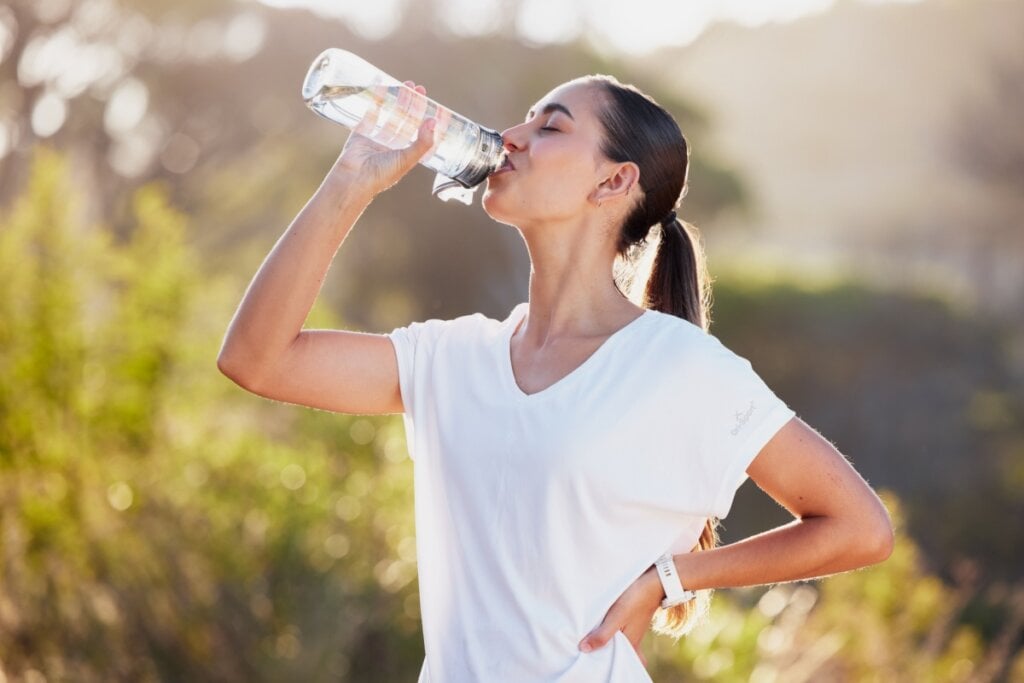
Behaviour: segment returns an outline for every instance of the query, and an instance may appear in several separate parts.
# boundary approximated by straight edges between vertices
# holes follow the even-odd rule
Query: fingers
[[[371,88],[371,92],[374,96],[370,105],[357,125],[353,128],[353,132],[368,138],[373,137],[373,132],[377,126],[381,111],[382,95],[378,92],[373,92]]]
[[[432,150],[434,143],[434,134],[437,123],[435,119],[427,119],[420,125],[416,139],[407,151],[409,156],[413,157],[416,162],[424,159]]]
[[[416,85],[412,80],[407,80],[403,82],[408,87],[412,88],[421,94],[426,94],[425,86],[420,85]]]
[[[413,98],[406,117],[407,125],[412,129],[408,131],[407,139],[420,140],[420,134],[417,129],[423,124],[429,101],[425,96],[425,90],[421,86],[413,88],[413,91],[421,96]]]
[[[413,166],[422,159],[429,154],[431,149],[434,145],[434,129],[438,123],[433,119],[428,119],[420,125],[419,130],[416,135],[416,140],[412,144],[400,151],[402,166]]]
[[[605,646],[614,636],[615,632],[620,629],[611,626],[611,622],[606,622],[586,636],[580,645],[581,652],[590,652]],[[626,634],[623,629],[623,634],[627,635],[627,639],[630,643],[644,667],[647,667],[647,660],[641,649],[640,644],[642,640],[642,634],[639,640],[635,641]]]
[[[405,131],[406,118],[404,114],[408,110],[410,102],[415,96],[410,88],[390,86],[385,92],[385,100],[388,107],[388,113],[382,122],[380,129],[377,133],[376,138],[381,144],[393,149],[401,147],[401,142],[411,137],[412,131]]]
[[[404,81],[404,87],[388,88],[388,96],[394,98],[387,117],[377,134],[375,139],[382,144],[393,149],[402,149],[405,143],[416,138],[418,128],[422,123],[423,115],[427,107],[427,101],[425,97],[425,89],[421,86],[415,86],[414,81]]]
[[[590,652],[604,646],[613,636],[618,629],[612,621],[606,620],[583,639],[580,644],[580,650],[584,652]]]
[[[617,631],[622,631],[646,668],[647,661],[641,649],[641,643],[646,633],[647,621],[638,626],[635,621],[619,625],[620,620],[609,614],[601,624],[587,635],[580,643],[579,647],[582,652],[590,652],[605,646],[614,636]]]

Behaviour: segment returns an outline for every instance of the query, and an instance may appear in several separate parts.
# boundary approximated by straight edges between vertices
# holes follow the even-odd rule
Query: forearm
[[[279,239],[254,276],[228,328],[219,359],[222,368],[228,365],[235,375],[243,374],[256,375],[281,355],[298,336],[321,287],[334,256],[354,224],[371,201],[373,194],[358,184],[337,175],[329,174]]]
[[[682,587],[691,590],[770,584],[825,576],[883,561],[891,551],[891,526],[866,519],[806,514],[793,522],[731,544],[708,550],[675,555],[673,559]],[[581,651],[587,652],[608,642],[616,631],[632,627],[634,646],[640,654],[639,639],[666,595],[656,565],[651,565],[612,605],[601,624],[580,642]]]
[[[821,516],[804,518],[734,543],[709,550],[675,555],[674,559],[682,584],[688,589],[724,588],[776,583],[820,577],[861,567],[881,561],[888,555],[888,546],[868,533],[861,533],[849,523],[834,517]]]

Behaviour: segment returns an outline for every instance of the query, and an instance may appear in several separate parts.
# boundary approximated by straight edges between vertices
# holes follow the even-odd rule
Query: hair
[[[624,280],[631,291],[637,291],[638,273],[649,270],[639,303],[644,307],[680,317],[707,332],[710,325],[711,292],[700,235],[696,227],[676,218],[661,224],[680,204],[686,193],[689,162],[689,146],[678,125],[668,111],[634,86],[621,83],[611,75],[594,75],[582,78],[600,87],[604,96],[599,118],[604,130],[601,152],[614,162],[634,162],[639,168],[639,185],[644,194],[624,219],[618,234],[616,280]],[[659,608],[652,619],[653,630],[677,639],[691,630],[708,612],[713,589],[696,590],[696,598],[683,604],[666,609]],[[718,544],[718,518],[710,516],[692,552],[711,549]]]

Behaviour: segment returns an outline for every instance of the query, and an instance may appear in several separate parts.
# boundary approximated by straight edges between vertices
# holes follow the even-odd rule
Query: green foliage
[[[350,671],[381,669],[365,642],[406,655],[390,659],[397,672],[418,667],[419,645],[410,495],[411,477],[399,421],[335,416],[268,405],[234,388],[215,369],[216,346],[238,291],[201,275],[185,239],[186,217],[170,207],[160,186],[145,186],[134,194],[132,239],[117,245],[103,229],[81,224],[60,155],[42,148],[36,152],[26,192],[0,224],[0,660],[9,680],[21,680],[34,670],[50,680],[336,680]]]
[[[14,681],[152,681],[413,680],[422,659],[412,517],[412,472],[399,419],[342,416],[265,402],[231,386],[215,369],[216,348],[242,286],[201,273],[186,238],[190,219],[171,206],[162,187],[148,184],[134,193],[132,238],[120,244],[102,228],[83,224],[60,155],[41,148],[35,153],[30,180],[16,206],[0,220],[0,675]],[[659,681],[918,680],[991,680],[1024,672],[1024,657],[1015,652],[1024,609],[1017,589],[983,602],[969,577],[953,586],[922,568],[916,548],[902,530],[902,513],[894,497],[885,501],[901,527],[896,553],[884,564],[821,582],[717,592],[710,621],[679,642],[654,637],[646,644],[653,677]],[[974,408],[987,422],[1002,424],[990,394]],[[328,310],[315,310],[310,324],[338,326]]]

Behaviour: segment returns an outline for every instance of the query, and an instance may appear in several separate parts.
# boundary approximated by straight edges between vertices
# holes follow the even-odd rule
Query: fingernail
[[[580,647],[581,651],[585,652],[589,652],[593,649],[589,642],[583,642]]]

